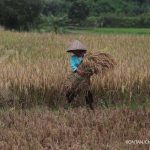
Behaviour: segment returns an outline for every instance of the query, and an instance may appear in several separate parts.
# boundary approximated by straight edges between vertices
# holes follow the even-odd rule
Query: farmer
[[[87,49],[80,41],[76,40],[75,40],[67,50],[67,52],[72,54],[70,58],[70,65],[72,72],[70,76],[68,76],[68,82],[66,84],[66,90],[65,95],[69,103],[74,100],[75,97],[82,91],[84,91],[85,95],[86,104],[88,104],[92,110],[93,108],[92,104],[93,100],[93,97],[91,92],[89,88],[90,86],[90,77],[91,73],[84,72],[83,70],[79,69],[79,66],[82,62],[87,51]]]

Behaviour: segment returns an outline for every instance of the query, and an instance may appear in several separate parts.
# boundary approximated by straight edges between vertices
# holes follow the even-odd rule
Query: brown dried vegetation
[[[30,149],[41,150],[43,149],[48,150],[52,149],[53,150],[59,149],[66,150],[81,150],[79,149],[88,150],[104,150],[113,149],[117,150],[124,149],[148,149],[149,145],[147,144],[126,144],[126,140],[146,140],[150,139],[150,121],[150,111],[147,109],[132,111],[126,108],[122,109],[104,109],[106,110],[96,109],[94,113],[84,108],[68,109],[67,111],[62,109],[56,112],[47,110],[40,110],[36,109],[31,111],[26,110],[22,111],[10,111],[0,114],[0,149],[8,150],[9,149],[22,150],[20,149],[26,150]]]

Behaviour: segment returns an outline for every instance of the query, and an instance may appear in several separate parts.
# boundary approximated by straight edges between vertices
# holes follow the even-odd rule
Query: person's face
[[[86,52],[87,51],[83,51],[79,50],[79,52],[77,49],[76,51],[72,52],[79,57],[83,57]]]

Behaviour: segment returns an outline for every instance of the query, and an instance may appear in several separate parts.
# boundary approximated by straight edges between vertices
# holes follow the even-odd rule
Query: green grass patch
[[[74,29],[69,29],[69,32],[74,33],[88,33],[92,34],[90,33],[99,34],[128,34],[143,35],[150,35],[150,28],[78,28]]]

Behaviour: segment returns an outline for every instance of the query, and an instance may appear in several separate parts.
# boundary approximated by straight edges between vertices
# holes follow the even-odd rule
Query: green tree
[[[52,15],[49,17],[49,25],[52,32],[53,30],[56,34],[62,32],[62,30],[64,27],[67,21],[67,20],[66,16],[61,17],[57,17]]]
[[[1,15],[0,23],[6,27],[7,28],[11,29],[24,30],[28,30],[32,27],[35,27],[38,21],[39,21],[39,17],[41,12],[43,8],[44,1],[42,0],[33,0],[35,1],[27,0],[1,0],[0,7],[0,17]]]
[[[97,15],[100,15],[102,13],[110,13],[115,12],[115,9],[113,5],[110,0],[105,0],[107,1],[101,0],[103,1],[98,1],[95,3],[95,7],[94,10]]]
[[[74,23],[80,23],[86,19],[89,14],[89,9],[87,4],[83,0],[80,0],[73,2],[69,10],[68,17],[70,20],[71,18],[71,22]]]
[[[65,0],[49,0],[51,1],[47,0],[45,3],[43,11],[43,14],[47,16],[50,14],[55,15],[60,15],[64,14],[68,12],[69,4],[70,3],[63,1]]]
[[[48,27],[48,31],[52,31],[56,33],[56,34],[59,33],[63,32],[66,24],[67,22],[67,17],[65,16],[57,17],[59,16],[50,15],[49,16],[45,18],[45,19],[47,23],[46,27],[47,25]]]

